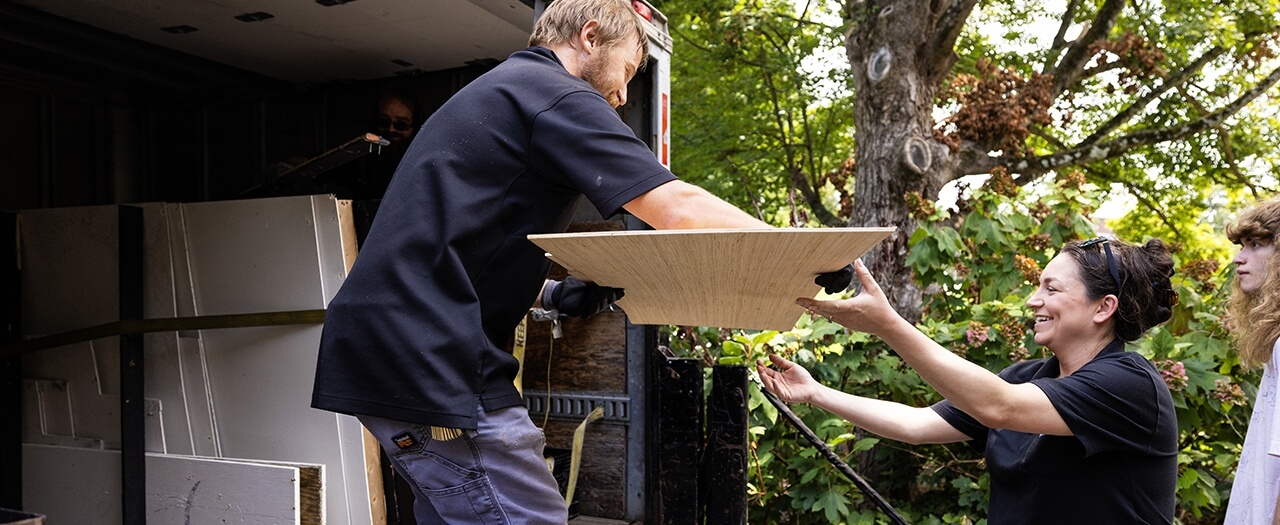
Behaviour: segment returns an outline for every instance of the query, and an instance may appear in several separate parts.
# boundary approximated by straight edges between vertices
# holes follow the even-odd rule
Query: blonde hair
[[[1256,367],[1264,364],[1269,360],[1275,343],[1280,337],[1280,258],[1273,254],[1266,263],[1266,276],[1256,293],[1246,293],[1241,289],[1238,278],[1233,281],[1227,308],[1242,363],[1247,367]],[[1280,198],[1273,198],[1256,205],[1242,213],[1235,222],[1226,226],[1226,235],[1233,243],[1240,244],[1246,239],[1264,240],[1277,247],[1280,235]]]
[[[629,42],[627,38],[636,37],[641,53],[641,65],[647,60],[647,42],[643,20],[627,0],[554,0],[539,17],[529,39],[529,46],[552,46],[571,42],[588,22],[594,20],[598,23],[598,40],[595,45],[603,47],[612,47]]]

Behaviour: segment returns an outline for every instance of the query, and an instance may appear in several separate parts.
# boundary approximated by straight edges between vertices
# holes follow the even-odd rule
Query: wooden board
[[[818,274],[839,269],[859,257],[893,232],[893,228],[783,228],[743,230],[682,230],[602,232],[530,235],[529,239],[547,252],[547,256],[578,278],[626,290],[618,304],[633,323],[771,330],[790,330],[804,312],[794,301],[797,297],[813,297],[821,290],[813,281]]]

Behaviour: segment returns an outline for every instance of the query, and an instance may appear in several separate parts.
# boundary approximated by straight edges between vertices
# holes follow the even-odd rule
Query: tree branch
[[[954,167],[948,180],[941,181],[940,186],[968,175],[986,174],[996,167],[1004,164],[1004,158],[990,156],[986,149],[975,141],[964,140],[947,158]],[[939,170],[939,173],[944,173],[948,170]]]
[[[1202,69],[1207,63],[1223,54],[1227,50],[1220,46],[1216,46],[1172,76],[1166,78],[1162,84],[1137,100],[1100,127],[1092,134],[1081,142],[1078,146],[1086,146],[1094,144],[1131,119],[1150,103],[1169,90],[1181,86]]]
[[[1085,164],[1101,160],[1117,157],[1135,148],[1179,139],[1218,125],[1280,81],[1280,67],[1269,74],[1265,79],[1231,103],[1208,115],[1175,127],[1138,131],[1117,139],[1103,143],[1079,146],[1049,155],[1009,159],[1003,163],[1012,173],[1037,174],[1060,167]]]
[[[839,220],[831,211],[826,208],[817,192],[807,182],[807,177],[803,171],[797,168],[789,168],[789,174],[795,188],[799,190],[806,202],[814,213],[816,217],[824,226],[833,227],[845,226],[844,222]]]
[[[1081,71],[1080,78],[1086,78],[1095,76],[1108,71],[1124,68],[1125,64],[1123,60],[1115,59]]]
[[[1070,86],[1074,85],[1082,75],[1085,65],[1089,59],[1089,48],[1095,42],[1105,39],[1108,35],[1125,7],[1126,0],[1106,0],[1099,10],[1086,33],[1071,44],[1063,58],[1052,71],[1053,77],[1053,86],[1050,93],[1050,98],[1055,100]]]
[[[955,43],[978,0],[952,0],[944,3],[945,9],[937,15],[933,36],[923,50],[921,63],[925,69],[921,72],[928,85],[935,86],[940,85],[956,63]]]
[[[1239,184],[1249,190],[1252,195],[1256,198],[1259,194],[1258,188],[1242,173],[1235,155],[1229,131],[1222,124],[1212,127],[1216,132],[1222,148],[1222,152],[1226,163],[1228,176],[1224,177],[1234,183]],[[1178,92],[1185,100],[1203,114],[1207,112],[1203,105],[1182,86],[1178,86]],[[1211,171],[1209,176],[1218,179]]]
[[[1046,66],[1057,59],[1056,51],[1060,50],[1066,47],[1068,43],[1065,39],[1065,35],[1072,23],[1076,12],[1080,4],[1081,0],[1071,0],[1064,13],[1061,20],[1060,26],[1055,36],[1049,49],[1055,53],[1050,56]]]

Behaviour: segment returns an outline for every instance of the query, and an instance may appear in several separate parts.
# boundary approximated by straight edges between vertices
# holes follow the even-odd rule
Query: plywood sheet
[[[889,235],[894,228],[781,228],[750,230],[682,230],[603,232],[532,235],[528,238],[547,252],[547,256],[578,278],[625,289],[625,296],[618,303],[633,323],[780,330],[792,329],[804,311],[793,302],[797,297],[813,297],[821,290],[813,281],[818,274],[839,269],[865,253]]]

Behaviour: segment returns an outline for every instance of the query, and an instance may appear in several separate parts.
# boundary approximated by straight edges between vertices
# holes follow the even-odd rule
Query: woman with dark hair
[[[1174,264],[1163,243],[1155,239],[1139,247],[1103,237],[1069,244],[1043,269],[1038,289],[1026,303],[1033,315],[1035,342],[1047,348],[1054,356],[1015,364],[995,374],[940,346],[895,312],[861,261],[854,267],[863,291],[851,299],[832,301],[797,299],[799,306],[847,327],[879,336],[946,399],[930,407],[916,407],[851,395],[817,383],[802,366],[774,354],[771,367],[756,365],[766,387],[785,401],[805,402],[834,413],[880,436],[913,444],[965,442],[984,452],[991,479],[988,518],[989,524],[1152,524],[1173,522],[1177,473],[1178,431],[1171,395],[1158,370],[1145,358],[1124,346],[1171,317],[1176,295],[1170,284]]]

